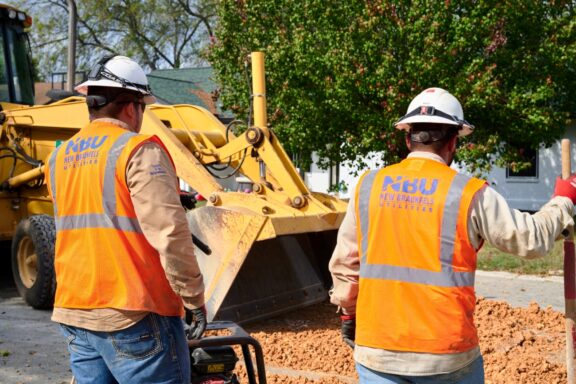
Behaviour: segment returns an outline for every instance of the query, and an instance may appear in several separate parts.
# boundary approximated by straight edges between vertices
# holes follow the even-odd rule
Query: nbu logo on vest
[[[424,195],[432,195],[436,191],[438,184],[438,179],[416,178],[409,179],[402,176],[397,176],[395,181],[391,176],[386,176],[383,183],[382,188],[382,192],[386,192],[389,186],[393,191],[406,193],[413,194],[418,192]]]
[[[433,212],[434,197],[432,196],[436,191],[439,179],[415,178],[406,178],[402,176],[397,176],[394,178],[390,176],[385,176],[379,200],[379,207],[385,206],[391,208],[406,209],[410,209],[418,211],[429,212]]]
[[[94,136],[83,138],[76,138],[74,141],[70,140],[66,143],[66,150],[64,160],[64,165],[63,169],[66,170],[72,168],[78,168],[87,165],[94,165],[98,163],[98,158],[100,153],[97,149],[102,146],[109,136],[106,135],[104,136]]]
[[[82,152],[88,149],[92,149],[94,150],[102,146],[108,137],[107,135],[101,137],[97,136],[93,136],[84,138],[76,138],[74,141],[70,140],[67,142],[66,149],[66,155],[70,154],[70,151],[77,153]]]

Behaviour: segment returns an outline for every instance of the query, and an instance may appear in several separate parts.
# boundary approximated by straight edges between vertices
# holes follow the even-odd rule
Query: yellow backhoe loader
[[[141,133],[155,134],[163,141],[175,163],[179,178],[207,199],[207,204],[187,211],[191,234],[195,237],[196,255],[205,278],[209,320],[228,320],[240,323],[266,317],[325,300],[329,283],[327,262],[334,247],[337,229],[344,215],[346,203],[331,196],[309,191],[272,130],[267,127],[263,53],[252,53],[254,122],[242,133],[237,135],[207,110],[193,105],[151,105],[146,110]],[[0,240],[12,240],[12,259],[13,275],[20,293],[31,306],[43,309],[52,305],[55,287],[53,265],[55,235],[52,208],[43,178],[44,161],[52,150],[88,123],[88,114],[84,98],[76,96],[64,97],[44,105],[33,105],[33,83],[26,28],[32,22],[26,14],[8,6],[0,6],[0,25],[2,32],[0,59],[0,198]],[[249,190],[227,191],[218,180],[225,176],[250,180]],[[66,191],[72,199],[75,191]],[[77,263],[82,263],[82,255],[78,255]]]

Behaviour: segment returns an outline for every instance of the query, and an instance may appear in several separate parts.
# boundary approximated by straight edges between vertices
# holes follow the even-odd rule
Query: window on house
[[[507,167],[506,170],[506,178],[538,178],[538,150],[534,149],[526,148],[524,151],[524,156],[526,160],[530,162],[531,165],[529,167],[519,171],[515,172],[511,169]]]

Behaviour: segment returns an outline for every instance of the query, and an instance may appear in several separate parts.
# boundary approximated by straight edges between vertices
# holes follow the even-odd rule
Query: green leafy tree
[[[215,19],[214,0],[76,0],[77,14],[77,68],[84,69],[90,68],[99,57],[105,54],[121,54],[131,57],[150,70],[161,68],[178,68],[206,62],[198,54],[209,41]],[[20,0],[14,4],[28,12],[34,19],[31,35],[34,56],[39,58],[39,67],[45,76],[57,71],[66,71],[68,39],[68,0]]]
[[[392,123],[404,114],[411,99],[422,90],[431,86],[439,86],[455,94],[463,104],[466,119],[477,126],[475,133],[460,146],[458,157],[477,173],[488,170],[495,162],[499,165],[508,164],[518,168],[523,165],[522,148],[548,146],[564,133],[567,121],[576,112],[576,22],[574,1],[499,1],[495,0],[425,1],[401,0],[389,1],[367,0],[261,0],[257,1],[223,0],[218,3],[218,24],[207,56],[222,87],[221,95],[224,105],[240,115],[248,115],[249,104],[248,60],[250,51],[266,52],[267,94],[271,125],[289,151],[304,163],[315,150],[324,160],[324,164],[349,161],[361,166],[361,158],[373,150],[381,153],[383,165],[397,161],[405,155],[404,137],[392,128]]]

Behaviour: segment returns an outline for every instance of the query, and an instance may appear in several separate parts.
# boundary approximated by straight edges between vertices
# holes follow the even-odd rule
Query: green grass
[[[9,351],[5,350],[0,350],[0,357],[8,357],[11,353]]]
[[[526,274],[546,276],[553,275],[563,275],[563,241],[557,241],[552,251],[544,257],[529,260],[524,258],[505,253],[486,243],[478,254],[478,260],[477,269],[488,271],[504,271],[521,274]]]

